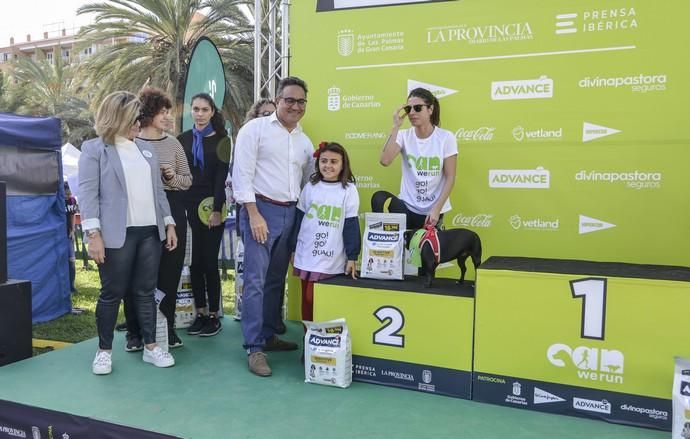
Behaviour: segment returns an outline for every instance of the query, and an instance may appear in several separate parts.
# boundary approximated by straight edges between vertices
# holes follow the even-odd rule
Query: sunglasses
[[[273,111],[265,111],[261,113],[261,116],[266,117],[266,116],[270,116],[272,113],[273,115]]]
[[[414,108],[414,111],[418,113],[421,112],[422,108],[427,107],[427,108],[431,106],[432,105],[424,104],[418,104],[414,105],[408,105],[402,108],[408,115]]]
[[[292,106],[296,104],[301,107],[305,107],[307,103],[307,99],[296,99],[294,98],[289,97],[285,98],[282,98],[285,103],[289,106]]]

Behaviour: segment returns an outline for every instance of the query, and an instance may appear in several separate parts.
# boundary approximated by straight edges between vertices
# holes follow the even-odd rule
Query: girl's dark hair
[[[319,146],[318,152],[319,156],[316,160],[315,165],[315,172],[310,177],[310,183],[315,184],[322,180],[323,178],[319,168],[319,162],[320,156],[323,152],[330,151],[341,155],[342,159],[342,168],[339,176],[339,180],[344,188],[347,187],[347,183],[355,183],[356,181],[350,166],[349,156],[343,146],[335,142],[322,142]]]
[[[423,88],[415,88],[409,93],[408,98],[415,97],[419,98],[424,100],[425,104],[433,106],[432,113],[430,119],[432,125],[436,126],[440,126],[440,107],[438,99],[427,89]]]
[[[225,128],[225,121],[223,116],[221,112],[216,105],[213,99],[209,94],[205,93],[198,93],[192,97],[191,102],[192,102],[196,99],[203,99],[207,101],[214,111],[214,114],[211,119],[210,122],[214,130],[218,135],[223,136],[227,136],[227,131]]]
[[[144,87],[139,94],[139,99],[142,104],[140,124],[141,124],[142,129],[151,125],[155,116],[163,109],[168,109],[172,108],[172,102],[170,96],[162,90],[154,87]]]

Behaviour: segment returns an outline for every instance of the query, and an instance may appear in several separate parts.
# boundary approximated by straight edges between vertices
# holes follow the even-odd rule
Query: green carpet
[[[141,361],[141,353],[125,353],[123,334],[116,334],[113,373],[108,376],[93,376],[90,369],[97,343],[95,339],[0,368],[0,399],[26,404],[188,438],[357,438],[511,438],[608,439],[667,438],[669,433],[616,425],[570,417],[545,414],[398,389],[355,382],[348,390],[303,383],[303,369],[299,362],[299,352],[268,354],[274,376],[267,378],[256,377],[247,370],[245,353],[242,349],[239,323],[225,317],[223,330],[218,336],[209,338],[189,337],[180,332],[185,346],[172,351],[178,364],[171,369],[158,369]],[[301,327],[292,323],[286,339],[295,339],[301,336]]]

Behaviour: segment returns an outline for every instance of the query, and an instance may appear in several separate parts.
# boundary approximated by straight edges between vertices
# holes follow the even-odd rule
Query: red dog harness
[[[425,225],[426,231],[421,240],[419,245],[420,253],[425,243],[429,243],[434,254],[435,258],[437,264],[440,263],[440,244],[438,239],[437,230],[435,227],[429,225]]]

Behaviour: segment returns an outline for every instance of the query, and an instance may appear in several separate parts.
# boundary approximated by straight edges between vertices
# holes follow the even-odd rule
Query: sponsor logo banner
[[[489,170],[489,187],[494,188],[516,188],[539,189],[548,189],[550,186],[550,172],[542,167],[532,170]]]
[[[634,412],[644,416],[647,416],[652,419],[668,420],[669,413],[666,411],[653,408],[647,408],[639,407],[632,405],[628,404],[624,404],[620,406],[621,410],[630,412]]]
[[[605,399],[600,401],[582,398],[575,397],[573,400],[573,408],[586,411],[607,414],[611,414],[611,404]]]
[[[617,226],[614,224],[610,223],[594,218],[583,215],[579,215],[579,234],[585,234],[604,230],[612,228]]]
[[[336,35],[336,41],[337,53],[343,57],[348,57],[353,54],[361,55],[376,54],[387,52],[401,51],[405,49],[405,33],[401,31],[396,31],[376,33],[364,33],[356,34],[352,29],[341,29]]]
[[[488,142],[493,139],[495,127],[483,126],[481,127],[468,129],[464,128],[460,128],[455,132],[455,136],[458,141],[477,142]]]
[[[537,79],[525,80],[497,81],[492,82],[491,91],[491,96],[492,100],[511,100],[534,99],[539,99],[552,98],[554,87],[553,80],[544,75]]]
[[[456,227],[465,227],[486,228],[490,227],[492,223],[493,218],[494,214],[488,214],[464,215],[461,213],[459,213],[453,217],[452,221],[452,225]]]
[[[342,94],[342,90],[335,85],[328,89],[327,105],[327,109],[334,112],[343,109],[349,110],[350,109],[357,110],[379,108],[383,105],[378,101],[374,95]]]
[[[647,172],[638,170],[626,171],[622,172],[614,171],[584,170],[580,170],[575,175],[575,180],[579,182],[592,182],[601,183],[624,184],[627,188],[636,189],[660,189],[663,175],[661,172]]]
[[[623,384],[624,362],[624,356],[622,352],[618,350],[613,350],[583,346],[579,346],[574,349],[565,344],[560,343],[556,343],[548,347],[546,354],[548,360],[552,365],[563,368],[570,368],[575,367],[578,379],[589,381],[600,381],[608,383]]]
[[[561,402],[566,401],[565,399],[534,386],[533,393],[533,404],[544,404]]]
[[[481,25],[475,25],[461,24],[446,26],[428,28],[426,42],[433,45],[450,43],[455,42],[464,42],[473,45],[525,41],[532,40],[534,37],[531,26],[529,22],[515,22],[508,23]]]
[[[608,136],[622,132],[616,129],[594,124],[587,122],[583,122],[583,129],[582,142],[588,142],[600,138]]]
[[[562,140],[563,134],[563,128],[552,129],[538,128],[537,129],[531,128],[526,128],[522,126],[516,126],[512,131],[513,138],[518,142],[529,141],[547,141]]]
[[[448,96],[458,93],[458,90],[448,88],[433,84],[418,81],[410,79],[408,79],[407,86],[407,92],[408,94],[413,90],[417,88],[424,88],[430,91],[437,99],[441,99]]]
[[[557,231],[559,228],[559,219],[549,219],[535,218],[525,219],[516,214],[511,216],[508,220],[509,223],[514,230],[521,230],[548,231]]]
[[[634,92],[644,93],[652,91],[665,91],[667,82],[667,74],[661,74],[653,75],[639,74],[637,75],[610,77],[588,76],[578,81],[578,87],[586,89],[592,88],[599,89],[622,89]]]
[[[621,7],[617,8],[604,8],[590,9],[578,11],[573,10],[560,12],[555,17],[555,33],[558,35],[567,35],[579,33],[622,31],[635,30],[639,27],[637,10],[633,7]]]

